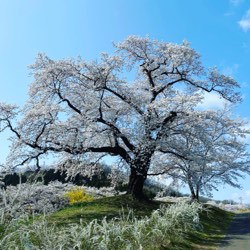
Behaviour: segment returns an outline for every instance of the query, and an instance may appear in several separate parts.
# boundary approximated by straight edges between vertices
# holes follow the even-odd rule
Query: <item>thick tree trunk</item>
[[[154,147],[150,146],[146,147],[142,150],[136,154],[136,156],[131,164],[130,168],[131,172],[130,174],[127,193],[132,195],[135,198],[140,200],[142,199],[146,199],[146,197],[143,193],[143,188],[147,175],[150,164],[151,158],[154,152]]]
[[[146,179],[146,175],[139,174],[135,169],[132,169],[131,172],[129,179],[128,188],[127,193],[132,195],[135,198],[141,200],[146,198],[143,193],[143,189],[144,183]]]
[[[188,185],[191,193],[191,197],[192,201],[196,201],[194,200],[198,201],[199,199],[199,193],[197,189],[196,192],[191,182],[189,182]]]

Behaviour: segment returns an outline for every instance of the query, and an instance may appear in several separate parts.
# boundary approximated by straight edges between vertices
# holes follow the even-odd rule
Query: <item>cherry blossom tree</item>
[[[234,91],[239,86],[235,80],[220,73],[216,68],[206,69],[202,66],[199,54],[185,41],[181,45],[132,36],[115,45],[116,50],[113,55],[103,53],[99,61],[88,62],[80,58],[76,59],[52,60],[48,56],[39,54],[36,61],[31,67],[34,80],[30,87],[29,99],[24,107],[20,110],[22,117],[14,126],[9,117],[1,115],[1,123],[10,128],[15,135],[9,160],[13,167],[22,164],[29,164],[33,160],[39,168],[39,160],[43,157],[54,156],[58,159],[72,159],[76,158],[87,161],[93,158],[97,161],[105,155],[118,157],[130,170],[128,192],[137,198],[143,198],[143,186],[151,168],[153,169],[155,156],[159,153],[163,153],[167,155],[176,155],[177,153],[171,145],[173,140],[182,129],[184,125],[193,119],[194,107],[202,100],[202,92],[216,92],[223,98],[231,102],[236,102],[240,100],[240,95]],[[14,112],[12,108],[10,115]]]
[[[210,195],[213,189],[218,190],[218,185],[226,183],[234,187],[241,188],[238,179],[250,173],[250,159],[246,147],[247,146],[245,136],[250,133],[246,128],[246,122],[238,118],[233,119],[229,108],[225,108],[217,111],[196,111],[196,115],[192,117],[192,121],[189,121],[178,135],[172,138],[173,142],[171,144],[172,148],[176,151],[176,155],[167,156],[163,154],[159,155],[160,160],[160,164],[154,169],[155,173],[162,173],[166,172],[176,180],[180,180],[189,187],[192,198],[198,200],[200,193]],[[165,160],[165,164],[161,163]]]

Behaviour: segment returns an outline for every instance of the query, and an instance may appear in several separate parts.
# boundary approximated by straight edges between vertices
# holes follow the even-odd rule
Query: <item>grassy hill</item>
[[[73,205],[54,213],[49,216],[49,222],[59,226],[65,226],[71,223],[78,223],[80,220],[87,223],[95,219],[101,220],[105,217],[109,220],[115,217],[119,217],[122,209],[124,214],[128,214],[131,208],[137,218],[142,218],[145,216],[150,216],[153,211],[157,209],[162,205],[170,205],[170,203],[155,201],[139,201],[133,200],[129,195],[121,195],[123,196],[108,197],[99,199],[89,202]],[[176,248],[181,249],[217,249],[219,242],[224,236],[231,219],[233,218],[233,214],[212,206],[205,206],[200,215],[201,229],[187,234],[184,241],[177,244]]]
[[[44,217],[40,215],[26,221],[20,222],[9,228],[9,232],[3,232],[2,243],[1,249],[15,249],[17,245],[19,250],[26,249],[74,249],[78,250],[107,249],[155,250],[160,249],[217,249],[219,242],[224,236],[229,223],[231,221],[233,214],[211,206],[204,206],[201,211],[201,204],[191,204],[183,203],[173,204],[157,201],[139,201],[133,200],[131,196],[126,195],[102,198],[90,202],[86,202],[68,206],[58,211]]]
[[[115,217],[119,217],[122,210],[126,215],[129,211],[129,209],[132,209],[137,218],[138,217],[149,216],[152,212],[160,207],[160,205],[164,204],[163,202],[153,201],[138,201],[134,200],[131,196],[127,195],[122,195],[120,196],[108,197],[97,199],[91,202],[86,202],[69,206],[52,214],[49,218],[50,222],[59,225],[64,225],[70,223],[78,223],[80,219],[87,223],[95,219],[101,220],[106,216],[108,220]]]

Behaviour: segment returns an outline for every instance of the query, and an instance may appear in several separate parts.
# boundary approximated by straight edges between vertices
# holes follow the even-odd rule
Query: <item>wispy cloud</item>
[[[230,0],[230,3],[235,6],[237,6],[245,1],[243,0]]]
[[[238,23],[241,28],[244,32],[248,32],[246,31],[250,30],[250,8]]]
[[[233,77],[231,76],[234,76],[236,74],[239,68],[239,64],[233,64],[232,66],[228,66],[223,69],[222,68],[222,73],[225,75]]]
[[[217,93],[204,93],[204,99],[203,99],[201,104],[198,105],[198,108],[205,109],[220,109],[224,107],[226,103],[226,101],[220,97]]]
[[[230,6],[229,10],[225,13],[224,12],[224,16],[229,17],[233,16],[235,15],[235,11],[237,8],[235,7],[239,7],[245,0],[229,0]]]

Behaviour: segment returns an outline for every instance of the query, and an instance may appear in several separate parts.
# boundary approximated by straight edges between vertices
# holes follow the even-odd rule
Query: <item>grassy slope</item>
[[[217,249],[220,243],[220,242],[224,237],[227,231],[229,224],[233,218],[234,214],[230,212],[227,212],[216,207],[210,206],[206,206],[200,217],[203,229],[203,230],[194,233],[188,237],[190,243],[193,247],[193,249]]]
[[[152,211],[159,208],[162,203],[160,202],[152,202],[154,201],[148,202],[140,202],[133,200],[130,196],[126,195],[121,195],[123,196],[108,197],[95,200],[91,202],[87,202],[75,205],[72,205],[66,208],[54,213],[50,217],[50,221],[59,225],[63,225],[69,223],[78,223],[81,218],[85,222],[89,222],[93,220],[93,219],[97,219],[101,220],[105,215],[109,220],[109,218],[118,217],[123,209],[126,214],[129,208],[133,210],[135,215],[140,217],[143,216],[150,215]]]
[[[87,223],[94,219],[97,219],[101,220],[104,216],[111,218],[119,216],[122,207],[127,214],[129,208],[133,209],[135,215],[141,217],[151,214],[152,211],[158,208],[162,204],[168,204],[161,202],[140,202],[133,200],[130,196],[124,195],[123,196],[109,197],[96,200],[92,202],[84,203],[70,206],[55,213],[50,216],[49,221],[58,225],[59,226],[64,226],[69,223],[77,223],[80,219]],[[186,240],[183,244],[179,246],[179,249],[217,249],[219,242],[224,236],[228,226],[233,216],[233,214],[211,206],[209,206],[201,213],[201,219],[203,230],[198,232],[193,232],[188,235]]]

